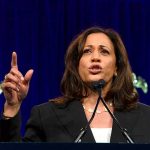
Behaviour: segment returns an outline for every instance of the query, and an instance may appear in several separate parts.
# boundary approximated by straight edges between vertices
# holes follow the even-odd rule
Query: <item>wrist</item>
[[[3,112],[2,117],[3,120],[8,120],[13,118],[14,117],[6,116]]]
[[[3,111],[3,114],[4,118],[13,118],[18,112],[20,108],[20,105],[15,105],[11,106],[13,105],[7,105],[9,104],[5,103]]]

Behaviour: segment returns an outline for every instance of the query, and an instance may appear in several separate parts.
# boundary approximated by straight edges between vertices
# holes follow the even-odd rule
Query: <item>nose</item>
[[[100,62],[100,56],[98,52],[99,51],[96,51],[92,53],[91,60],[93,62]]]

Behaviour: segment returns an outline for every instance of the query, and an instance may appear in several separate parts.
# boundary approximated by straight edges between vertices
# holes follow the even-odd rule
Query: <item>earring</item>
[[[115,78],[117,76],[117,72],[115,72],[114,74]]]

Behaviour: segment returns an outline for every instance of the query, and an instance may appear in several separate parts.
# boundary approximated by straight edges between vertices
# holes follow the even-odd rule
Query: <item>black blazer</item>
[[[82,104],[78,101],[73,101],[66,105],[57,105],[51,102],[49,102],[36,106],[34,106],[31,112],[31,116],[28,121],[26,127],[25,137],[21,140],[26,141],[32,141],[36,142],[40,141],[51,142],[74,142],[80,131],[80,129],[86,125],[87,121]],[[136,109],[126,112],[119,112],[117,111],[113,113],[119,121],[122,127],[127,129],[129,134],[136,143],[150,143],[150,107],[144,104],[138,103],[138,107]],[[1,141],[21,141],[20,132],[20,118],[18,113],[13,119],[7,120],[0,120],[1,136]],[[117,125],[113,122],[112,132],[110,142],[113,143],[125,143],[127,142]],[[89,142],[94,143],[95,141],[92,133],[90,127],[89,127],[86,133],[82,138],[81,142]]]

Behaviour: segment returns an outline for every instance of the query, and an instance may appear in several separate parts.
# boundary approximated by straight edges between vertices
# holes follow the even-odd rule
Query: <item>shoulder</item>
[[[51,99],[44,103],[37,105],[35,105],[32,109],[32,110],[36,110],[34,109],[44,112],[50,111],[61,110],[59,109],[63,110],[67,109],[71,107],[75,107],[80,104],[80,101],[74,100],[75,101],[70,101],[66,103],[63,103],[64,100],[63,97],[61,97],[57,98]]]
[[[150,106],[143,103],[140,103],[140,101],[137,105],[137,110],[139,110],[145,112],[150,113]]]
[[[47,120],[53,120],[54,122],[57,121],[57,118],[66,118],[70,116],[73,116],[74,113],[82,111],[81,110],[82,105],[81,105],[80,101],[72,101],[67,104],[56,104],[52,101],[55,99],[52,99],[47,102],[37,105],[34,106],[31,111],[31,115],[30,115],[32,119],[35,118],[35,120],[41,120],[43,122],[47,122]]]
[[[122,115],[126,114],[127,116],[131,117],[131,115],[138,116],[140,116],[140,118],[145,118],[150,117],[150,106],[143,103],[138,102],[135,108],[129,109],[130,110],[120,111],[116,111],[116,113],[121,115],[122,113]]]
[[[58,97],[60,98],[49,99],[47,102],[33,106],[33,109],[43,109],[47,108],[56,107],[58,106],[63,107],[64,105],[64,104],[60,102],[63,101],[63,97]]]
[[[138,106],[134,109],[128,112],[134,114],[139,114],[140,118],[143,119],[141,118],[145,119],[143,118],[149,118],[150,116],[150,106],[143,103],[138,102],[137,105]]]
[[[47,102],[37,105],[33,106],[33,109],[32,107],[30,118],[32,118],[32,121],[34,117],[35,120],[42,120],[46,121],[44,120],[50,120],[48,119],[53,120],[55,117],[56,119],[56,114],[55,112],[59,111],[56,105],[51,101],[47,101]]]

